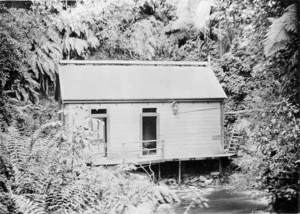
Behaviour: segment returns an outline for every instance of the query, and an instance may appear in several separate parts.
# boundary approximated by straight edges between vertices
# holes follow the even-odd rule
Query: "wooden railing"
[[[122,143],[122,153],[123,159],[130,158],[132,153],[137,153],[141,159],[142,158],[152,157],[163,158],[164,156],[164,140],[144,140],[146,141],[142,141],[130,142]],[[143,147],[143,143],[150,143],[152,142],[156,142],[156,148],[149,149],[145,147]],[[130,147],[132,147],[132,144],[140,144],[135,148],[139,147],[139,149],[132,150]],[[151,154],[152,151],[156,151],[155,154]],[[126,147],[126,145],[130,145],[128,149],[128,147]],[[134,145],[133,147],[135,147]]]

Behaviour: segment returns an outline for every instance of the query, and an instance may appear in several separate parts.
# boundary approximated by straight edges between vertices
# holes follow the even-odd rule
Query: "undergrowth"
[[[155,197],[155,191],[154,184],[148,179],[142,179],[129,172],[134,166],[120,166],[110,169],[103,167],[93,167],[88,164],[82,152],[89,142],[87,136],[78,131],[71,133],[66,131],[60,122],[53,120],[43,124],[38,124],[34,120],[30,122],[37,124],[35,126],[26,125],[25,127],[15,122],[5,130],[2,130],[0,137],[0,213],[18,214],[49,213],[53,214],[64,213],[132,213],[136,212],[140,209],[150,211],[147,213],[154,213],[158,203]]]

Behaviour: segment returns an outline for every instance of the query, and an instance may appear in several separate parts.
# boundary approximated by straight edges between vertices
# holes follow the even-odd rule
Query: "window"
[[[156,108],[149,108],[147,109],[143,109],[143,112],[141,116],[141,129],[142,149],[142,155],[156,155],[157,153],[158,133],[158,115],[156,112]]]
[[[107,109],[91,109],[91,114],[107,114]]]
[[[156,108],[143,108],[143,113],[156,113]]]
[[[108,136],[108,124],[109,118],[107,114],[107,110],[105,109],[92,109],[91,112],[92,121],[91,124],[91,130],[93,131],[94,135],[95,142],[100,146],[103,146],[103,152],[105,157],[107,156],[107,152]]]

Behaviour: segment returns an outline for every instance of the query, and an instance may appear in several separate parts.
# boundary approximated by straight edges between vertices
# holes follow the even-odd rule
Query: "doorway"
[[[157,153],[157,117],[155,116],[143,116],[142,121],[142,155],[156,155]]]

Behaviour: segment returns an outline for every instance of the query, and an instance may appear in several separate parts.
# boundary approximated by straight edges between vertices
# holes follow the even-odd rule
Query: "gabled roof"
[[[62,61],[59,67],[60,84],[62,99],[64,102],[71,101],[130,101],[163,100],[190,100],[213,99],[223,99],[227,97],[208,63],[186,62],[157,62],[125,61]]]

